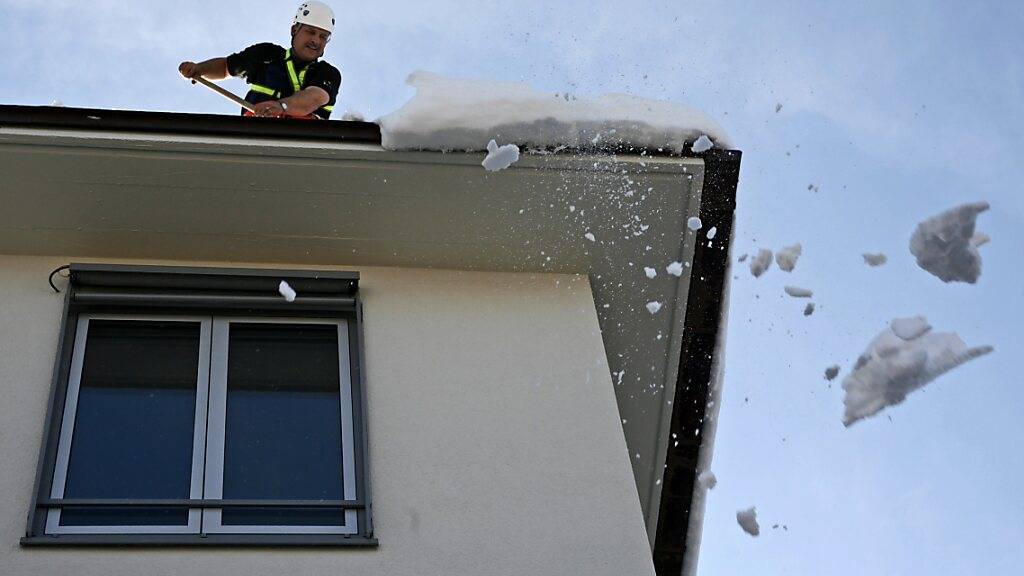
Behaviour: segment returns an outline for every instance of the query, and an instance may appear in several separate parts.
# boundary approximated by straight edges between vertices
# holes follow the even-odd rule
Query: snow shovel
[[[253,104],[239,97],[233,93],[210,81],[200,76],[191,80],[193,84],[198,83],[203,85],[231,101],[237,104],[246,110],[246,116],[255,116],[255,108]],[[305,116],[283,116],[290,119],[310,120],[321,119],[313,114]]]
[[[193,84],[199,83],[237,104],[246,110],[251,113],[255,113],[255,109],[253,105],[247,101],[237,96],[231,92],[208,80],[200,76],[191,80]]]

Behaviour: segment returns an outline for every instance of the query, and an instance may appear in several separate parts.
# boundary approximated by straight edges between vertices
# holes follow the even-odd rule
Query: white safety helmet
[[[299,7],[293,20],[293,24],[305,24],[325,30],[332,34],[335,21],[332,9],[325,3],[311,0],[302,3]]]

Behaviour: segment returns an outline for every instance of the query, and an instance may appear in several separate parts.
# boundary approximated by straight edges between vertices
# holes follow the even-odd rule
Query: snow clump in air
[[[968,347],[956,333],[934,333],[924,317],[893,320],[887,328],[874,338],[858,359],[852,372],[844,378],[842,385],[845,392],[843,424],[848,427],[859,420],[873,415],[887,407],[902,403],[908,394],[923,387],[941,375],[968,361],[990,353],[994,348],[990,346]]]
[[[589,232],[588,232],[584,234],[584,237],[591,242],[596,242],[596,238],[593,233]]]
[[[756,507],[752,507],[748,509],[739,511],[736,514],[736,519],[740,526],[745,532],[754,537],[758,536],[760,531],[756,516]]]
[[[646,307],[650,314],[655,314],[661,309],[662,305],[660,302],[654,301],[646,303]]]
[[[694,231],[699,230],[702,226],[702,220],[698,217],[694,216],[687,219],[687,226],[690,230]]]
[[[450,151],[480,151],[482,144],[494,136],[530,149],[572,148],[583,149],[630,147],[683,153],[686,144],[706,135],[720,147],[731,148],[731,140],[720,125],[703,112],[685,105],[621,94],[611,94],[593,98],[570,98],[538,91],[523,83],[446,78],[429,72],[417,71],[409,75],[406,81],[417,93],[399,109],[378,119],[384,148],[391,150],[416,149]]]
[[[826,368],[825,373],[824,371],[824,376],[826,380],[831,381],[835,379],[838,375],[840,371],[840,366],[836,365],[831,366]]]
[[[644,271],[647,278],[652,279],[656,277],[657,273],[656,269],[649,267],[644,267]]]
[[[741,263],[746,261],[748,257],[748,254],[745,253],[740,256],[739,257],[737,261]]]
[[[518,147],[514,144],[506,144],[499,147],[493,138],[487,143],[487,155],[481,163],[484,168],[489,171],[500,171],[508,167],[519,159],[520,151]]]
[[[982,201],[961,205],[920,222],[910,240],[910,251],[915,256],[920,267],[947,283],[956,281],[974,284],[981,273],[981,258],[976,246],[972,241],[975,236],[975,225],[978,214],[989,209],[989,203]]]
[[[682,276],[683,270],[683,263],[675,261],[666,266],[666,272],[671,275],[678,277]]]
[[[772,250],[766,249],[760,249],[755,257],[750,261],[750,272],[755,278],[761,276],[771,265],[773,258]]]
[[[714,473],[710,470],[705,470],[700,473],[697,479],[700,486],[706,490],[714,489],[717,484],[717,479]]]
[[[784,247],[776,253],[775,259],[776,263],[780,269],[786,272],[790,272],[793,270],[798,259],[802,253],[802,247],[800,243],[798,243],[791,246]]]
[[[862,256],[864,260],[865,264],[874,267],[886,264],[887,262],[887,256],[882,253],[863,253]]]
[[[294,301],[297,295],[296,291],[283,279],[279,284],[278,290],[280,294],[284,297],[286,301],[290,302]]]
[[[932,328],[925,317],[921,316],[893,319],[890,323],[890,327],[893,333],[903,340],[912,340],[917,338],[927,332]]]
[[[714,239],[717,233],[717,227],[713,226],[707,231],[706,236],[708,240]]]
[[[812,302],[808,302],[804,309],[803,314],[805,316],[809,316],[813,314],[815,310],[815,304]]]
[[[791,286],[785,286],[784,289],[785,293],[792,297],[797,298],[809,298],[813,296],[813,291],[809,289],[799,287]]]
[[[691,147],[691,151],[695,153],[701,153],[709,150],[714,147],[714,143],[709,139],[707,135],[702,134],[693,144]]]

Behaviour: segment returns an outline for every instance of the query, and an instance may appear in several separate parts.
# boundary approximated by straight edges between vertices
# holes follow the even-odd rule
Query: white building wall
[[[152,575],[169,574],[259,575],[264,574],[399,575],[654,574],[649,548],[589,284],[585,276],[359,267],[360,287],[364,305],[369,438],[376,549],[314,548],[21,548],[18,543],[26,527],[59,328],[62,298],[47,287],[46,276],[58,265],[89,258],[0,257],[0,494],[0,574]],[[184,265],[225,265],[221,263],[173,262]],[[245,267],[272,267],[276,265],[244,263]]]

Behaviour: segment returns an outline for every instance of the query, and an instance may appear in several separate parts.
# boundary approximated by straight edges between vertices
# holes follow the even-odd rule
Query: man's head
[[[333,31],[334,23],[334,16],[330,7],[321,2],[310,0],[301,4],[296,12],[291,29],[293,54],[300,60],[311,61],[321,57]]]

